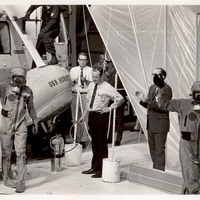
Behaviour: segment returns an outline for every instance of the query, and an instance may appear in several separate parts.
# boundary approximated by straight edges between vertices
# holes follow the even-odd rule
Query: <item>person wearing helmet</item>
[[[199,148],[200,136],[200,82],[199,80],[192,85],[191,90],[191,98],[185,99],[179,99],[167,100],[165,97],[165,93],[167,93],[168,88],[163,88],[160,93],[158,97],[158,106],[162,109],[173,112],[177,112],[179,121],[179,127],[181,134],[179,149],[179,157],[182,170],[183,181],[182,190],[182,194],[199,194],[200,185],[199,181],[200,175],[200,160],[199,156],[200,150]]]
[[[143,95],[137,95],[141,93],[140,92],[136,92],[136,96],[138,97],[140,101],[140,105],[141,105],[146,108],[147,108],[147,121],[148,141],[151,158],[153,163],[153,168],[159,170],[165,171],[165,147],[167,138],[167,134],[169,130],[170,125],[169,116],[169,112],[161,109],[158,107],[157,100],[157,96],[160,92],[161,89],[165,88],[168,90],[165,94],[165,98],[169,101],[172,97],[172,91],[170,86],[164,81],[166,77],[166,72],[164,69],[160,68],[156,68],[154,71],[153,76],[153,80],[154,84],[150,86],[147,97],[145,98],[144,99]]]
[[[22,68],[18,67],[12,69],[10,75],[10,79],[0,84],[0,96],[2,108],[1,112],[2,116],[2,132],[1,136],[2,142],[2,168],[4,185],[12,188],[16,188],[16,192],[20,193],[25,191],[25,184],[24,180],[26,159],[26,142],[27,138],[26,115],[27,109],[32,120],[35,134],[38,130],[38,122],[36,112],[33,101],[33,95],[32,91],[26,84],[26,71]],[[16,179],[12,179],[10,175],[11,167],[11,156],[12,152],[13,142],[14,144],[16,155],[17,174]]]

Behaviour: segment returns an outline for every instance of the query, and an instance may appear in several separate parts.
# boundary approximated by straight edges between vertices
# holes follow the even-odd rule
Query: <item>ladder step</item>
[[[128,180],[131,182],[135,182],[153,187],[166,191],[171,192],[169,193],[181,194],[182,181],[182,177],[180,173],[178,171],[177,174],[171,173],[166,170],[165,172],[163,171],[147,168],[143,166],[140,166],[136,164],[131,164],[129,169]]]

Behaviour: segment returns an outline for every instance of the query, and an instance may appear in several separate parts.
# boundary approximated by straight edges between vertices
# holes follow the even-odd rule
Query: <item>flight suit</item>
[[[49,10],[46,6],[42,6],[42,14],[41,18],[42,22],[41,28],[36,45],[36,48],[41,57],[46,52],[47,52],[51,54],[55,54],[54,39],[59,35],[60,29],[60,6],[54,5],[49,7],[51,8]],[[37,8],[41,6],[42,5],[33,5],[31,6],[30,6],[26,13],[25,19],[29,18],[31,13]]]
[[[199,193],[200,186],[199,182],[200,174],[200,168],[199,161],[200,163],[199,154],[200,150],[199,149],[200,135],[199,137],[200,131],[200,115],[199,111],[194,111],[194,104],[192,103],[192,99],[179,99],[169,100],[169,101],[164,98],[160,97],[159,100],[159,106],[163,109],[165,109],[169,111],[176,112],[178,113],[179,122],[179,126],[181,134],[180,144],[179,149],[179,154],[182,171],[183,181],[184,181],[182,189],[182,193],[197,194]]]
[[[32,120],[37,120],[36,113],[33,102],[33,94],[31,89],[27,86],[22,86],[20,92],[16,93],[13,89],[12,85],[8,82],[0,83],[0,95],[2,107],[1,113],[2,115],[2,136],[1,134],[2,142],[2,164],[3,178],[4,184],[8,178],[9,180],[9,174],[11,163],[11,158],[13,143],[14,142],[17,160],[17,177],[16,184],[20,183],[24,183],[24,179],[26,159],[26,144],[27,136],[26,117],[27,109]]]

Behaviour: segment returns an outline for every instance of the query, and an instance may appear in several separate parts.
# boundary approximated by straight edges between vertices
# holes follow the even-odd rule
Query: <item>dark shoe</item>
[[[4,185],[11,188],[16,188],[16,184],[17,186],[16,181],[15,179],[11,180],[13,179],[7,179],[4,181]]]
[[[94,178],[101,178],[102,176],[103,175],[99,172],[96,173],[90,177]]]
[[[53,55],[50,62],[48,62],[49,65],[53,65],[58,64],[58,61],[55,55]]]
[[[121,142],[120,141],[116,141],[115,144],[115,146],[120,146],[121,144]]]
[[[107,144],[113,143],[112,142],[112,140],[107,140]]]
[[[141,131],[139,129],[135,129],[135,128],[131,131],[136,132]]]
[[[90,170],[82,171],[82,174],[95,174],[96,172],[96,171],[92,169],[88,169]]]
[[[86,147],[86,142],[78,142],[82,145],[82,149],[85,149]]]
[[[19,183],[16,185],[16,188],[15,192],[18,193],[23,193],[25,190],[25,183]]]

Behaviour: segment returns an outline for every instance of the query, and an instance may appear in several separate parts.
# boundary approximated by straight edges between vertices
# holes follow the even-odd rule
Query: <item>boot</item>
[[[16,185],[16,179],[11,179],[7,178],[4,182],[4,185],[7,186],[5,187],[16,188],[17,183]]]
[[[49,65],[53,65],[58,64],[58,62],[57,58],[55,54],[52,54],[52,57],[50,62],[48,62]]]
[[[22,183],[17,183],[15,192],[18,193],[23,193],[24,192],[26,188],[25,187],[25,183],[24,183],[20,182]]]

